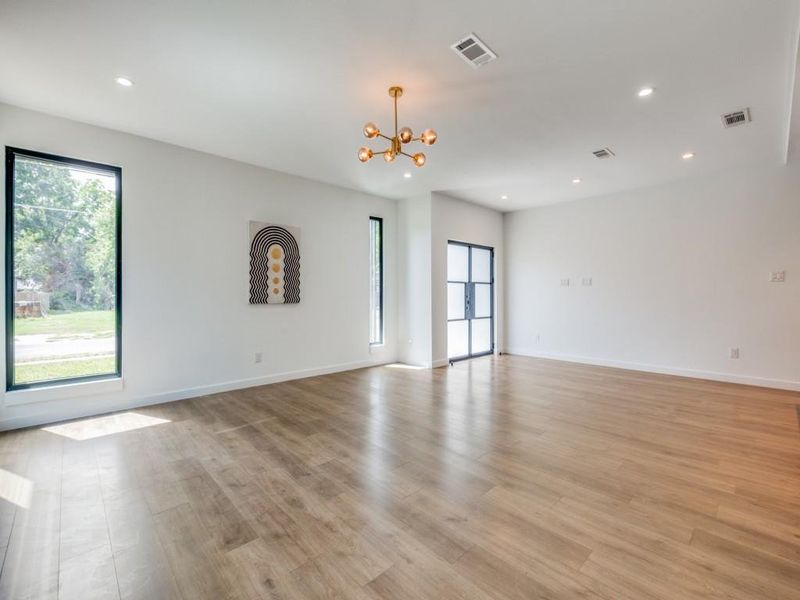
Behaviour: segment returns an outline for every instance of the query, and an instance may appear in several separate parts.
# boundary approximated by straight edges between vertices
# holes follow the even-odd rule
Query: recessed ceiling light
[[[579,178],[576,178],[572,179],[572,181],[573,184],[577,184],[581,183],[582,180]]]
[[[410,172],[405,172],[403,176],[404,178],[409,179],[413,176],[412,175]]]
[[[506,195],[502,195],[501,198],[501,200],[507,200],[508,198],[508,196]]]
[[[645,87],[641,89],[640,89],[638,93],[639,98],[640,97],[646,97],[652,95],[655,90],[655,88],[651,87]]]
[[[128,78],[120,76],[121,77],[116,77],[115,80],[118,84],[124,87],[130,87],[134,85],[133,81]]]
[[[687,152],[682,155],[682,158],[685,160],[689,160],[694,158],[695,156],[696,155],[692,152]]]

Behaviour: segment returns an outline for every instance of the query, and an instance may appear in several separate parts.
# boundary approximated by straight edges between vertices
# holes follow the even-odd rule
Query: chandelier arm
[[[379,133],[378,136],[379,137],[383,138],[387,140],[392,140],[392,138],[381,133]]]
[[[401,154],[408,157],[413,159],[413,156],[403,151],[400,151],[400,155]]]

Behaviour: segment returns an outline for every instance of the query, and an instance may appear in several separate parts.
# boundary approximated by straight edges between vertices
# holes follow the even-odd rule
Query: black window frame
[[[122,378],[122,167],[115,166],[41,152],[6,146],[6,197],[5,248],[6,370],[6,391],[40,388],[103,380]],[[14,199],[15,162],[17,157],[29,158],[80,169],[86,169],[106,172],[114,175],[116,181],[115,200],[115,233],[116,237],[115,276],[115,368],[114,372],[17,384],[14,380],[14,299],[15,293],[14,252]]]
[[[385,311],[384,292],[385,284],[384,261],[384,231],[383,218],[374,216],[369,216],[370,226],[370,249],[372,246],[372,222],[377,223],[379,234],[379,238],[378,255],[379,253],[378,267],[380,272],[379,299],[380,325],[379,323],[379,338],[376,342],[370,338],[369,343],[370,347],[381,346],[385,343]],[[370,283],[372,283],[372,272],[370,272]],[[372,258],[370,255],[370,267],[372,263]],[[370,314],[370,320],[374,316]],[[369,293],[372,294],[372,289]]]

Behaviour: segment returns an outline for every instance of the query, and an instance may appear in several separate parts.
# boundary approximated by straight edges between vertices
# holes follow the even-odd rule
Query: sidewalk
[[[90,335],[79,335],[66,337],[46,334],[15,336],[15,359],[17,363],[40,361],[52,359],[62,359],[79,356],[86,357],[102,355],[109,355],[115,353],[115,336],[97,338]]]

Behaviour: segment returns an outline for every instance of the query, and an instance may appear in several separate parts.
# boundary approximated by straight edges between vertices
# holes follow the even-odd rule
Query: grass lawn
[[[106,311],[89,311],[67,312],[60,313],[52,312],[46,317],[16,318],[14,323],[15,335],[48,334],[60,336],[65,336],[83,334],[91,334],[97,337],[113,334],[115,327],[115,313],[111,310]]]
[[[22,363],[15,366],[15,383],[28,383],[46,380],[59,379],[111,373],[115,370],[115,357],[108,356],[87,359],[59,361],[40,363]]]

